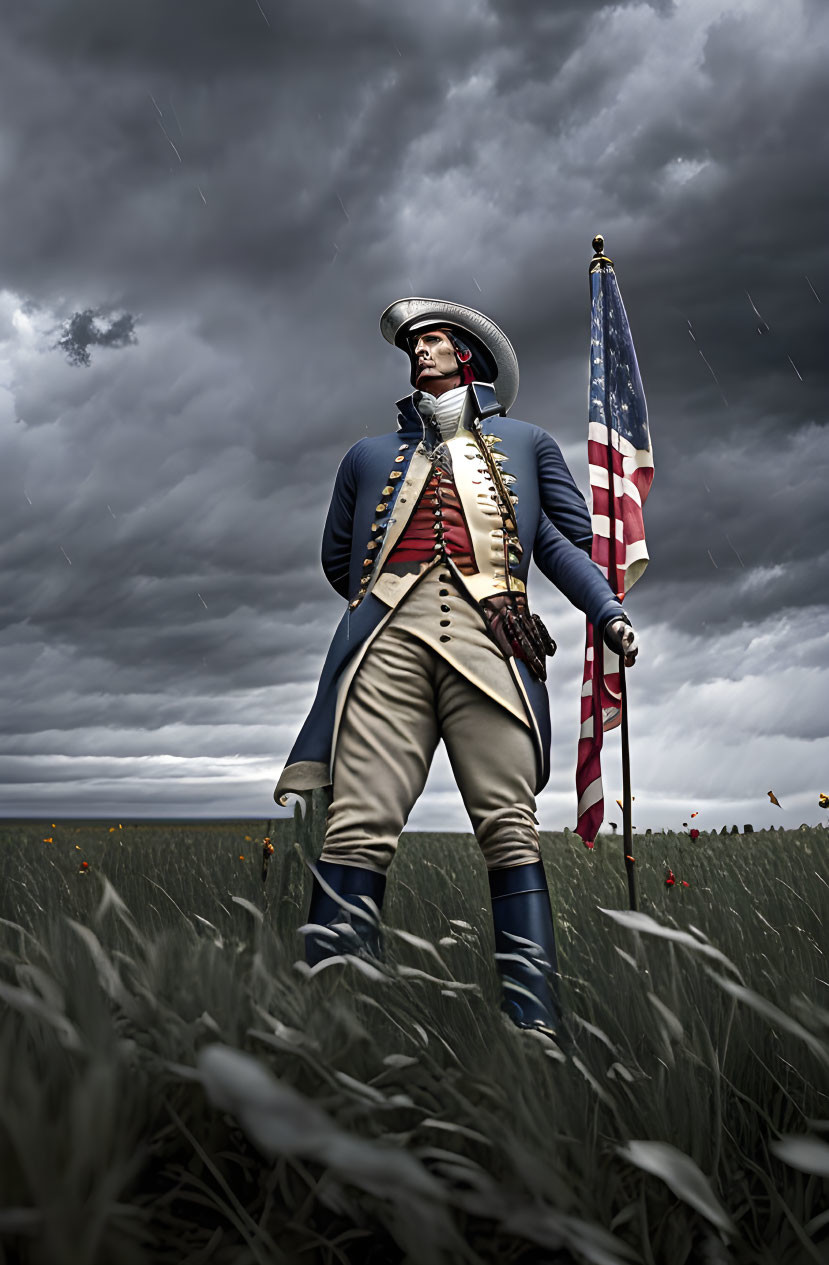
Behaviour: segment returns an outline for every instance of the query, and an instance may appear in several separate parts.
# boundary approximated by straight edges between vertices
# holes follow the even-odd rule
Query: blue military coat
[[[372,588],[385,560],[412,515],[432,469],[422,418],[410,395],[399,402],[397,431],[360,440],[347,452],[340,465],[325,526],[322,545],[322,567],[331,585],[348,603],[327,653],[314,703],[289,756],[274,795],[278,800],[291,791],[305,791],[332,783],[330,765],[338,714],[339,684],[391,613],[389,605],[373,595]],[[604,575],[590,557],[592,529],[589,511],[553,437],[537,426],[500,414],[492,386],[475,382],[471,388],[485,438],[509,477],[517,533],[523,552],[515,565],[510,565],[510,585],[525,588],[531,556],[542,573],[594,624],[600,637],[607,621],[625,614]],[[538,793],[549,779],[550,725],[549,702],[545,683],[536,679],[522,661],[508,660],[525,705],[536,748]],[[477,575],[465,576],[453,568],[456,580],[474,601],[506,589],[504,551],[500,547],[502,570],[484,560]],[[474,518],[473,493],[461,461],[456,468],[456,488],[468,519]]]

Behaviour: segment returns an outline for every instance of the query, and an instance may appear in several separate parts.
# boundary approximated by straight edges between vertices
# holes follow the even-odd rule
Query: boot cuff
[[[376,871],[361,867],[319,860],[315,864],[320,877],[338,893],[347,896],[362,895],[371,897],[378,906],[382,904],[386,883],[386,876]]]
[[[496,900],[501,897],[536,891],[549,892],[543,864],[540,860],[536,862],[488,871],[491,900]]]

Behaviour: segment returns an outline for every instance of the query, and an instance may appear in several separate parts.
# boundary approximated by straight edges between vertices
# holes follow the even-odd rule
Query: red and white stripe
[[[625,438],[601,423],[589,423],[588,455],[592,501],[593,544],[591,554],[621,601],[646,568],[648,560],[642,512],[653,478],[653,448],[638,450]],[[576,778],[578,801],[576,831],[591,849],[604,815],[600,757],[603,734],[621,723],[621,694],[618,656],[602,644],[602,662],[595,672],[594,628],[588,621],[587,626]],[[609,435],[614,490],[611,498],[608,453]],[[611,531],[615,539],[615,549],[611,545]]]

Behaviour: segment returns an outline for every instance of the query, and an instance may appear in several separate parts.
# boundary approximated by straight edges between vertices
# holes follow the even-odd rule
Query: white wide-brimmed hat
[[[491,380],[498,401],[506,412],[510,408],[517,394],[519,377],[517,359],[514,349],[504,333],[491,319],[477,310],[450,301],[419,297],[409,297],[396,300],[386,308],[380,319],[380,331],[388,342],[406,351],[412,364],[412,385],[415,385],[413,359],[409,342],[410,336],[419,330],[435,327],[448,326],[457,330],[462,340],[471,339],[473,351],[484,352],[493,376]]]

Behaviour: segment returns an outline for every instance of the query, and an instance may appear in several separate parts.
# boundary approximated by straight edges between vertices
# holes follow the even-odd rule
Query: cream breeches
[[[351,682],[339,726],[332,774],[333,796],[328,812],[322,860],[385,872],[392,861],[400,835],[424,787],[438,741],[444,741],[454,775],[488,870],[532,863],[539,859],[538,826],[535,814],[536,757],[530,727],[472,683],[435,650],[398,624],[393,617],[372,643]],[[494,655],[490,668],[499,693],[521,703],[506,660]]]

